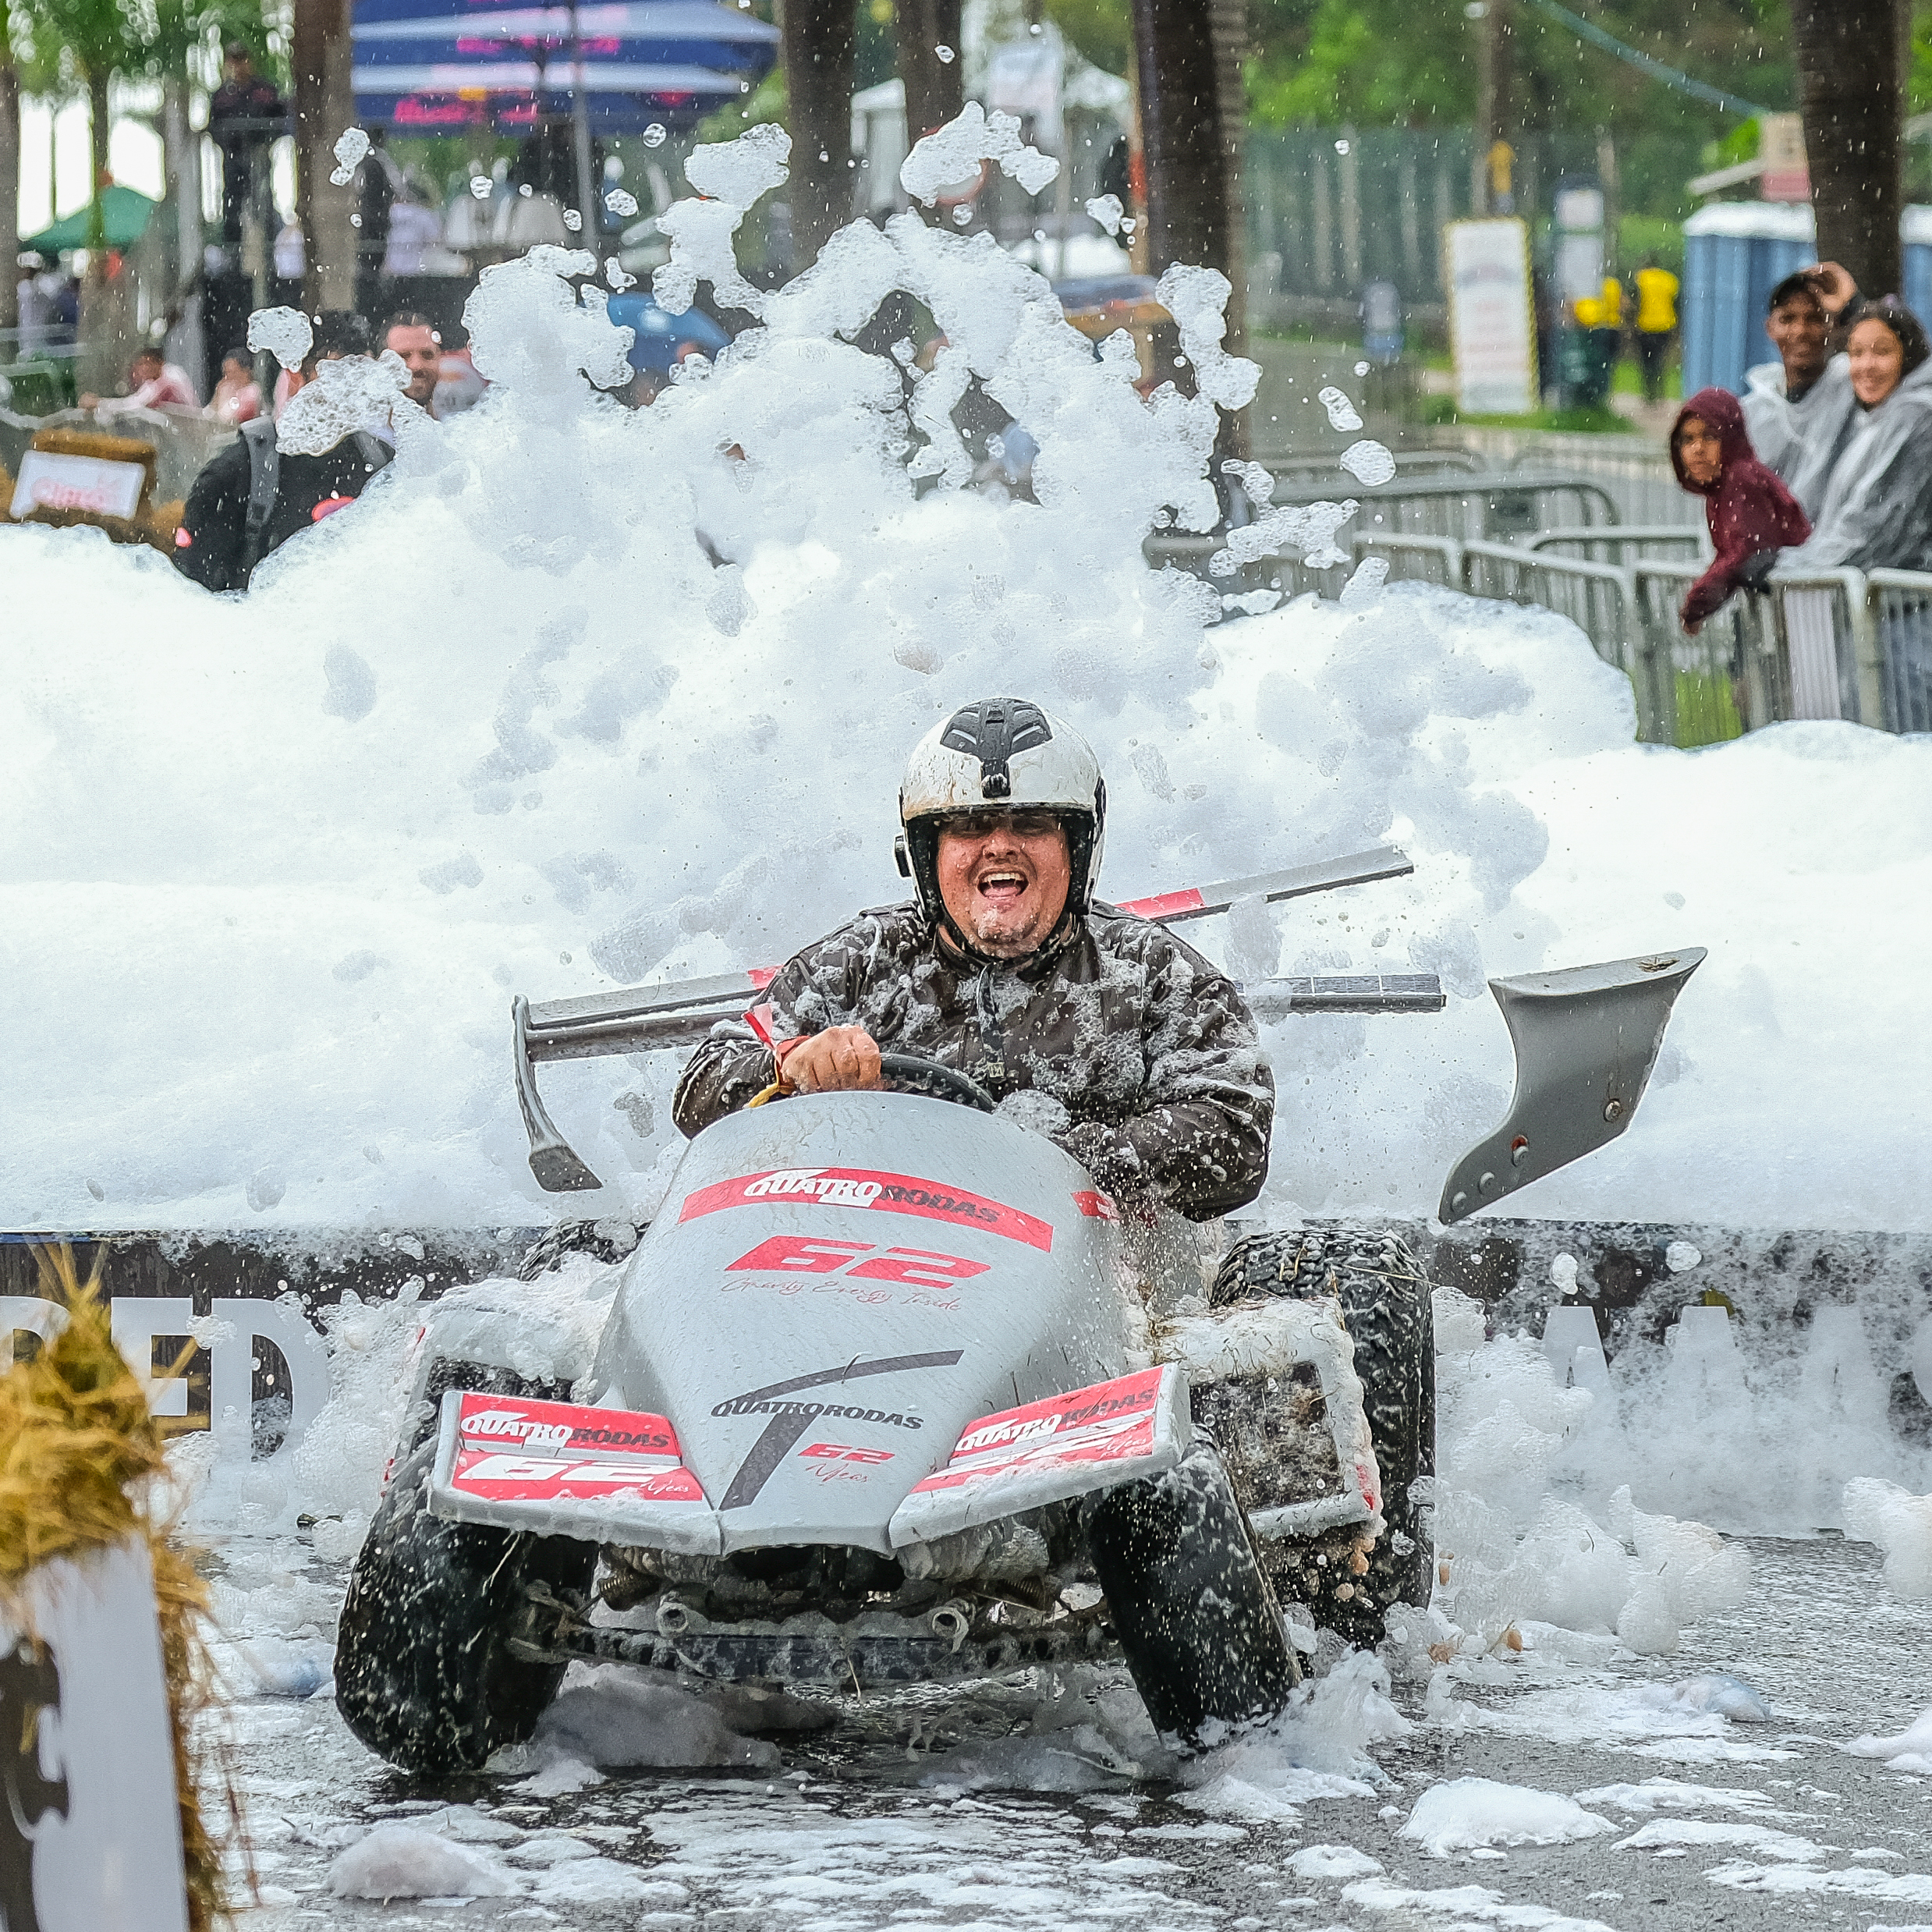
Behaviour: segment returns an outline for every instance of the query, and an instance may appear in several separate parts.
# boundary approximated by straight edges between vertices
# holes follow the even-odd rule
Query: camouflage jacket
[[[870,910],[791,959],[767,989],[782,1033],[812,1033],[836,1025],[863,1025],[885,1048],[921,1055],[972,1075],[1001,1100],[1028,1092],[1041,1100],[1015,1110],[1081,1161],[1101,1188],[1123,1197],[1147,1196],[1193,1220],[1209,1220],[1253,1200],[1266,1179],[1274,1089],[1252,1019],[1233,984],[1162,927],[1100,905],[1058,945],[1013,965],[978,968],[940,949],[914,905]],[[743,1025],[720,1025],[687,1066],[675,1098],[675,1122],[687,1136],[742,1106],[773,1078],[773,1057]]]

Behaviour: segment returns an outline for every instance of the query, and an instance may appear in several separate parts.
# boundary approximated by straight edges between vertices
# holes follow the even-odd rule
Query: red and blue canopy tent
[[[636,133],[654,123],[674,129],[689,126],[726,102],[746,95],[775,65],[779,30],[738,6],[705,0],[584,0],[583,4],[530,5],[528,0],[356,0],[353,30],[353,80],[359,119],[406,133],[433,133],[481,126],[503,133],[526,133],[547,121],[568,119],[606,134]]]

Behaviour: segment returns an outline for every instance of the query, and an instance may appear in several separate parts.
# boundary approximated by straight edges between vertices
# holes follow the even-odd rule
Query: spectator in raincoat
[[[1680,410],[1669,445],[1679,484],[1688,492],[1703,495],[1714,558],[1708,570],[1689,588],[1680,613],[1685,630],[1692,635],[1739,589],[1762,581],[1780,549],[1802,544],[1810,534],[1810,522],[1782,481],[1755,456],[1740,404],[1728,391],[1714,388],[1699,392]]]
[[[1831,264],[1788,275],[1771,290],[1764,331],[1778,352],[1779,360],[1747,369],[1743,406],[1746,425],[1758,458],[1785,480],[1809,515],[1816,516],[1834,457],[1849,426],[1854,406],[1847,357],[1831,353],[1832,328],[1856,290],[1849,275]]]
[[[1823,487],[1810,538],[1780,559],[1790,569],[1896,568],[1922,571],[1932,566],[1932,348],[1919,321],[1893,296],[1857,310],[1847,342],[1847,367],[1853,404]]]

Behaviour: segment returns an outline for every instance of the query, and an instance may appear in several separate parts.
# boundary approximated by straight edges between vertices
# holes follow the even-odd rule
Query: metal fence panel
[[[1881,679],[1887,728],[1901,732],[1932,732],[1932,574],[1876,569],[1867,575],[1868,594],[1877,652],[1882,661]]]

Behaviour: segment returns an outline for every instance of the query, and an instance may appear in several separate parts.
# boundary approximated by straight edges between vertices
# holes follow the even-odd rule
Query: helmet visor
[[[940,831],[968,838],[982,838],[1002,830],[1022,838],[1045,835],[1065,828],[1065,814],[1059,811],[1038,808],[1025,808],[1016,810],[977,810],[933,814],[932,820]]]

